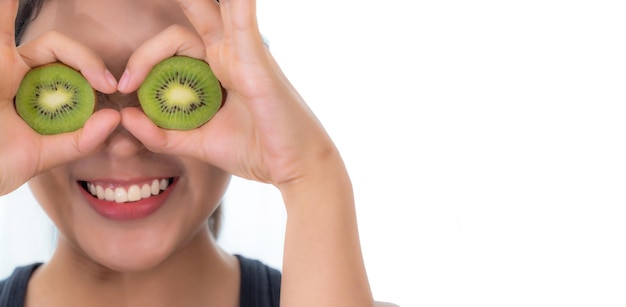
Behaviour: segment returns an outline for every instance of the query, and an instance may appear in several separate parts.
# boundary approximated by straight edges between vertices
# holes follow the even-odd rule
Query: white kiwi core
[[[43,97],[41,97],[42,102],[47,106],[53,109],[61,106],[68,103],[72,98],[72,93],[64,90],[58,89],[54,91],[44,91]]]
[[[164,94],[165,100],[171,105],[181,105],[186,106],[198,101],[199,98],[195,91],[191,88],[186,86],[174,86],[165,93]]]

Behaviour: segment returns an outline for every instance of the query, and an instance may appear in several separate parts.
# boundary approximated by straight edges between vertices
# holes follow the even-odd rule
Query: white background
[[[364,254],[375,297],[407,306],[626,306],[626,299],[626,119],[626,10],[620,1],[484,1],[374,1],[370,0],[316,1],[260,0],[258,5],[260,24],[279,63],[332,135],[346,161],[354,183]],[[227,195],[226,224],[221,242],[226,248],[280,266],[284,217],[279,196],[273,188],[235,179]],[[8,265],[45,256],[51,248],[42,231],[51,227],[44,221],[22,213],[21,193],[0,199],[0,247],[9,249],[0,252],[0,273],[8,274]],[[26,244],[41,246],[41,251],[30,250]]]

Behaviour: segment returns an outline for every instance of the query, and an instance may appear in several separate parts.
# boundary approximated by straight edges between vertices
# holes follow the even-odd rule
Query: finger
[[[92,153],[100,147],[111,133],[120,123],[120,113],[111,109],[104,109],[94,113],[85,124],[84,127],[74,132],[41,137],[42,147],[46,150],[41,150],[40,157],[39,172],[41,172],[88,155]]]
[[[18,0],[0,0],[0,72],[2,75],[2,79],[0,82],[0,108],[14,112],[12,102],[14,96],[24,75],[29,69],[21,60],[19,55],[16,50],[15,35],[15,23],[18,7]]]
[[[158,127],[138,108],[124,108],[122,111],[122,125],[139,140],[150,150],[156,152],[162,152],[167,151],[167,135],[168,131]]]
[[[55,31],[51,31],[18,47],[18,51],[27,65],[31,67],[35,67],[50,63],[59,61],[76,69],[89,81],[92,87],[101,92],[110,94],[117,90],[117,82],[112,74],[106,67],[104,62],[94,51],[70,38]]]
[[[224,28],[225,36],[230,36],[237,45],[239,50],[253,50],[258,51],[263,46],[263,40],[258,27],[258,22],[256,14],[256,0],[227,0],[221,2],[222,13],[222,17],[224,21]]]
[[[190,21],[207,46],[208,45],[222,38],[222,19],[220,9],[220,4],[213,0],[176,0],[179,6]]]
[[[206,55],[204,45],[198,34],[180,25],[174,25],[169,27],[141,45],[131,56],[128,61],[125,72],[120,79],[118,86],[118,90],[123,93],[130,93],[136,90],[143,81],[152,67],[164,59],[176,55],[183,55],[201,59],[205,59]]]
[[[142,112],[140,108],[132,107],[128,107],[121,110],[122,118],[121,122],[124,127],[139,140],[150,150],[156,152],[160,152],[153,149],[164,147],[161,141],[165,136],[164,131],[160,129]]]
[[[125,108],[121,111],[122,115],[122,125],[134,136],[143,143],[144,146],[151,151],[159,153],[164,153],[172,155],[179,155],[201,159],[205,158],[202,152],[202,146],[203,140],[207,138],[206,134],[204,135],[197,129],[189,131],[166,130],[158,127],[138,108]]]
[[[0,46],[14,48],[15,46],[15,21],[17,13],[18,5],[18,0],[0,0]]]

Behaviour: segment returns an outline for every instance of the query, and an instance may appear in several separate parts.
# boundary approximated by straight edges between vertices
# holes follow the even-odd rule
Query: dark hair
[[[19,45],[24,32],[30,22],[36,18],[45,0],[20,0],[17,16],[15,22],[15,40],[17,45]],[[221,226],[222,218],[222,203],[220,203],[208,220],[208,225],[213,236],[217,238]]]
[[[44,0],[19,0],[19,6],[18,11],[15,23],[15,42],[19,45],[23,34],[25,29],[28,25],[37,15],[43,4]]]

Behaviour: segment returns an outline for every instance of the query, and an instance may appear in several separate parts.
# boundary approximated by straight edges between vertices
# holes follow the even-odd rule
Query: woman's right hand
[[[0,71],[3,75],[0,79],[0,196],[11,192],[35,176],[47,170],[76,159],[86,156],[99,148],[114,129],[119,125],[120,115],[116,110],[104,109],[93,114],[83,128],[73,132],[48,136],[40,135],[29,127],[17,114],[14,107],[14,98],[23,77],[31,68],[58,61],[62,62],[80,71],[97,91],[105,93],[112,93],[116,91],[117,83],[115,79],[98,56],[87,48],[66,37],[54,32],[44,34],[25,43],[18,48],[15,42],[15,19],[19,0],[0,0]]]

